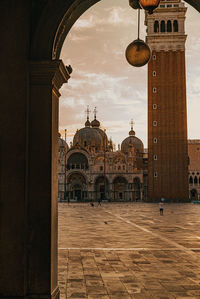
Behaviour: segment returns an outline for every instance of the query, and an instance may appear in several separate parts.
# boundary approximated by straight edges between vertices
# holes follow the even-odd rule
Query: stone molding
[[[57,96],[60,96],[59,90],[64,83],[67,83],[70,76],[67,69],[62,61],[63,60],[53,60],[51,61],[31,61],[30,64],[30,81],[31,85],[44,86],[46,86],[51,85]]]
[[[148,44],[152,51],[158,51],[156,52],[163,51],[185,51],[185,43],[187,36],[185,35],[174,36],[172,35],[170,36],[168,35],[164,36],[160,35],[156,37],[151,36],[147,36],[146,39],[147,44]]]

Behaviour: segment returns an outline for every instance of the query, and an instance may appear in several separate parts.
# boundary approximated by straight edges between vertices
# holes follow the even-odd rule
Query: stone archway
[[[127,187],[128,189],[128,183],[126,178],[122,176],[118,176],[116,177],[115,177],[112,184],[113,184],[113,190],[114,200],[119,201],[123,201],[128,200],[128,192]]]
[[[42,11],[39,21],[35,25],[33,38],[31,52],[32,59],[59,59],[62,46],[67,35],[73,25],[80,16],[88,9],[95,4],[102,0],[75,0],[70,2],[61,0],[56,2],[47,1],[38,8]],[[186,2],[192,6],[198,11],[200,12],[200,0],[188,0],[184,2]],[[137,0],[129,0],[134,7],[134,2],[137,8]],[[35,19],[38,12],[37,8],[36,8],[33,15],[33,19]],[[128,0],[127,1],[127,5],[129,5]]]
[[[109,191],[110,187],[108,178],[103,176],[98,176],[95,180],[94,186],[95,188],[95,200],[102,200],[109,199]]]
[[[57,154],[58,106],[59,90],[62,84],[67,82],[70,76],[65,66],[59,58],[61,47],[68,32],[80,15],[99,0],[59,0],[55,1],[45,0],[20,1],[16,0],[1,0],[0,7],[2,15],[0,28],[1,36],[1,91],[2,100],[0,109],[1,117],[0,151],[1,155],[0,182],[1,180],[0,209],[0,235],[4,237],[0,247],[0,263],[1,267],[0,284],[0,298],[60,298],[57,283],[57,168],[56,164]],[[187,0],[193,7],[200,11],[200,0]]]
[[[71,172],[67,178],[67,191],[69,200],[80,201],[84,200],[87,195],[87,182],[85,177],[82,173],[75,171],[76,172]]]

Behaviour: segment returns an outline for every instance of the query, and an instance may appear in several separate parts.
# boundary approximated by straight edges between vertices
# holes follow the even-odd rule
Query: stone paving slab
[[[85,298],[92,299],[106,299],[147,298],[160,299],[180,298],[188,299],[200,298],[200,206],[189,204],[164,204],[164,216],[159,216],[159,204],[141,203],[115,203],[92,207],[88,204],[75,204],[59,203],[59,225],[58,256],[59,262],[58,277],[61,295],[61,299],[81,299]]]

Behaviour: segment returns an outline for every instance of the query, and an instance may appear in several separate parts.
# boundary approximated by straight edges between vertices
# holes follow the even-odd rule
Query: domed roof
[[[144,146],[141,140],[135,136],[131,135],[130,136],[123,140],[122,144],[121,145],[121,151],[125,153],[127,153],[129,151],[131,146],[132,146],[136,149],[135,150],[141,153],[144,151]]]
[[[95,118],[91,123],[91,125],[93,128],[97,128],[100,127],[100,122]]]
[[[66,141],[61,138],[61,134],[59,132],[58,137],[59,137],[58,140],[58,147],[60,148],[61,147],[65,147],[66,151],[70,150],[69,149],[69,148],[68,144],[65,142]]]
[[[79,144],[81,146],[85,147],[87,146],[98,147],[102,146],[102,138],[100,134],[97,130],[90,127],[85,127],[79,130],[78,130],[74,136],[73,141],[73,145]]]
[[[108,143],[108,138],[106,134],[102,129],[96,127],[92,129],[96,130],[101,136],[102,138],[102,144],[104,144],[104,141],[106,146]]]
[[[135,151],[142,153],[144,152],[144,147],[143,143],[140,139],[135,136],[135,131],[133,129],[133,121],[131,121],[131,130],[129,132],[129,137],[128,137],[124,139],[121,145],[121,151],[125,153],[128,153],[131,147],[134,147]]]
[[[90,127],[91,125],[90,121],[89,120],[88,118],[87,121],[85,123],[85,127]]]

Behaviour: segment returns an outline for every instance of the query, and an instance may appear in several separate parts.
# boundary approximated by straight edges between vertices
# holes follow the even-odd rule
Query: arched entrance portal
[[[113,181],[113,196],[114,200],[122,201],[127,200],[128,200],[128,189],[127,191],[128,184],[127,180],[123,177],[121,176],[117,176]]]
[[[85,177],[80,173],[79,172],[75,172],[75,173],[70,174],[68,178],[67,179],[67,198],[70,200],[80,201],[85,199],[87,196],[87,185]]]
[[[196,189],[192,189],[190,192],[190,199],[193,200],[198,200],[198,194]]]
[[[0,111],[2,128],[1,133],[1,186],[1,203],[0,216],[1,220],[0,235],[4,238],[0,248],[0,263],[1,267],[0,284],[0,298],[59,298],[59,291],[57,285],[57,163],[58,109],[59,89],[69,78],[69,74],[63,62],[59,60],[60,51],[64,40],[71,27],[81,14],[99,0],[76,0],[66,1],[62,0],[54,1],[48,0],[42,1],[10,0],[1,2],[0,6],[2,15],[0,28],[1,38],[1,59],[1,94],[2,98]],[[200,11],[200,0],[188,0],[187,2]]]
[[[107,178],[108,177],[100,176],[96,178],[95,183],[95,199],[97,200],[101,199],[102,200],[109,199],[109,182]]]

